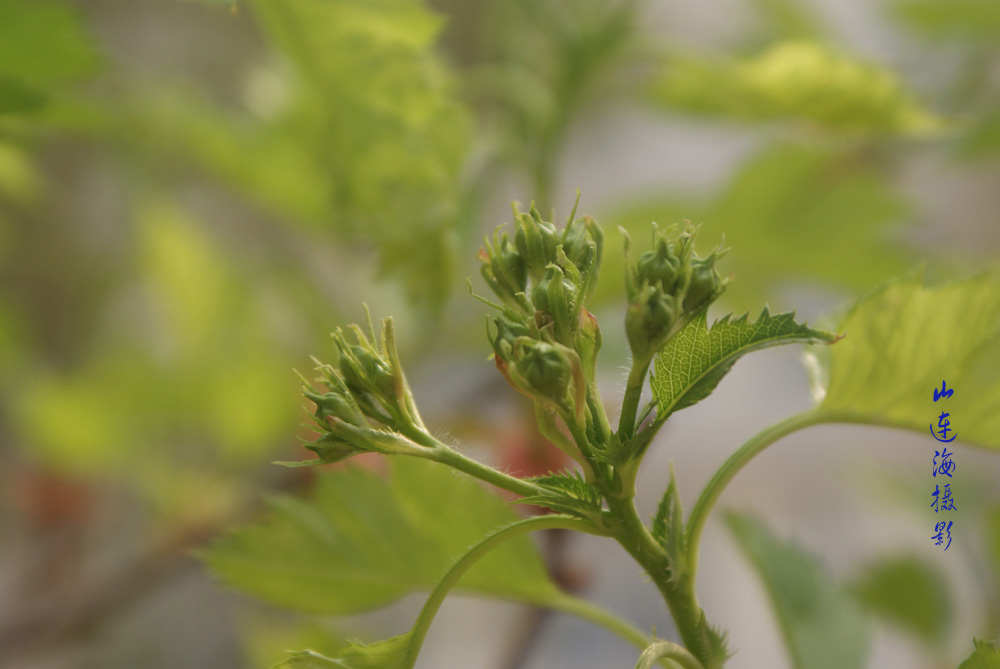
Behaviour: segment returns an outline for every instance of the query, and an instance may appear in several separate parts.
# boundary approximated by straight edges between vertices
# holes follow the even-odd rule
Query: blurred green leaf
[[[255,0],[252,4],[265,36],[291,59],[297,73],[287,113],[300,143],[311,150],[331,186],[331,216],[340,232],[374,242],[380,247],[421,249],[429,244],[437,252],[448,249],[440,243],[458,223],[460,171],[469,146],[470,124],[467,112],[454,95],[449,75],[432,50],[443,21],[417,0]],[[440,289],[452,283],[448,278],[449,263],[435,253],[400,254],[389,251],[382,259],[382,271],[405,276],[410,296],[430,302],[441,299]]]
[[[904,0],[893,5],[895,12],[901,21],[916,31],[931,37],[963,40],[992,41],[1000,37],[1000,4],[992,0]]]
[[[977,640],[973,639],[975,650],[972,655],[961,664],[957,669],[1000,669],[1000,644],[983,640]]]
[[[75,10],[65,4],[48,0],[0,0],[0,113],[30,111],[44,104],[48,92],[59,86],[93,73],[100,63],[97,52],[81,24]]]
[[[734,320],[728,315],[714,322],[710,329],[707,325],[707,311],[703,312],[663,347],[657,355],[651,384],[653,395],[658,404],[657,420],[664,420],[673,412],[690,406],[707,397],[740,357],[750,352],[773,346],[791,343],[831,343],[837,340],[835,335],[812,329],[794,320],[794,313],[777,314],[773,317],[766,307],[756,321],[751,322],[746,314]]]
[[[793,666],[797,669],[860,669],[865,666],[870,647],[871,635],[868,621],[855,602],[834,584],[824,568],[810,555],[795,545],[779,541],[761,522],[750,516],[731,513],[725,518],[739,545],[762,579],[773,604]]]
[[[831,131],[855,134],[880,134],[924,135],[938,130],[943,122],[918,106],[892,71],[873,63],[864,62],[810,41],[785,41],[773,45],[757,57],[745,60],[717,61],[693,57],[678,57],[670,61],[652,91],[654,99],[664,104],[703,115],[713,115],[739,120],[770,121],[804,121]]]
[[[865,568],[857,578],[851,588],[868,609],[878,616],[909,633],[922,642],[930,646],[938,646],[944,642],[951,618],[951,603],[946,583],[938,570],[912,556],[903,556],[880,561]]]
[[[242,267],[185,212],[152,197],[136,207],[136,251],[108,311],[114,327],[94,337],[78,364],[63,370],[35,366],[21,383],[16,398],[15,427],[33,456],[55,467],[114,478],[140,492],[147,501],[172,514],[212,516],[228,507],[235,489],[246,484],[242,479],[293,432],[297,413],[295,377],[288,371],[296,359],[283,343],[269,303],[261,296],[253,268]]]
[[[396,458],[390,481],[353,466],[321,476],[310,502],[284,496],[273,501],[273,513],[266,522],[239,529],[216,543],[204,556],[209,565],[228,584],[285,607],[318,614],[346,614],[379,607],[412,592],[431,588],[455,559],[491,531],[517,518],[505,503],[475,482],[438,465],[412,459]],[[477,563],[460,581],[458,588],[481,595],[544,603],[556,591],[532,542],[519,538],[500,547]]]
[[[1000,450],[1000,387],[996,382],[995,371],[1000,368],[1000,270],[994,270],[977,276],[932,287],[923,286],[922,276],[893,281],[858,301],[837,328],[847,336],[834,347],[819,352],[816,381],[823,398],[818,409],[839,416],[841,420],[897,426],[927,434],[937,425],[939,413],[948,412],[959,441]],[[955,392],[952,397],[933,402],[933,390],[940,389],[943,380]]]
[[[786,280],[819,282],[855,291],[869,289],[878,283],[907,269],[913,258],[891,240],[889,227],[902,218],[907,208],[875,164],[858,155],[816,147],[780,145],[770,147],[749,160],[720,194],[705,202],[659,196],[651,200],[630,203],[605,218],[621,223],[635,239],[648,233],[650,220],[669,225],[686,218],[702,225],[701,238],[722,237],[733,250],[725,259],[735,276],[722,300],[740,312],[766,302],[775,307],[777,287]],[[622,254],[607,253],[597,293],[602,300],[622,295]]]

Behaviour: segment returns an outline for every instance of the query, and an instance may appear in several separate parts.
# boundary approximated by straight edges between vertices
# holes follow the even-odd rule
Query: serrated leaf
[[[1000,270],[994,270],[974,277],[926,288],[920,275],[890,283],[860,300],[838,326],[846,339],[819,357],[818,378],[827,375],[828,381],[821,384],[822,401],[818,409],[844,421],[890,425],[929,434],[942,412],[950,413],[950,424],[959,441],[1000,450],[1000,388],[995,379],[1000,366]],[[944,380],[954,396],[933,402],[933,390],[940,389]]]
[[[475,482],[440,465],[413,459],[396,458],[389,481],[361,469],[350,467],[320,476],[311,500],[283,497],[274,500],[270,519],[233,531],[210,547],[203,556],[213,571],[229,584],[281,606],[317,614],[347,614],[379,607],[414,591],[431,589],[451,562],[487,533],[518,518],[505,503]],[[505,544],[476,564],[459,583],[458,588],[477,594],[543,603],[556,591],[532,542],[518,538]]]
[[[577,473],[570,473],[534,477],[528,480],[552,491],[549,493],[519,498],[518,503],[531,504],[570,514],[584,519],[593,518],[601,514],[603,499],[596,485],[588,483]]]
[[[797,669],[860,669],[865,666],[871,639],[869,621],[856,603],[834,584],[827,572],[813,556],[793,544],[778,540],[763,523],[749,515],[729,513],[726,520],[740,547],[762,579],[776,613],[793,666]]]
[[[1000,669],[1000,645],[995,641],[991,642],[983,640],[979,640],[973,639],[975,649],[972,655],[961,664],[957,669]]]
[[[652,534],[668,553],[672,567],[686,552],[686,547],[683,540],[684,536],[683,512],[673,467],[671,463],[670,482],[661,500],[652,525]]]
[[[692,57],[673,60],[654,89],[654,96],[665,104],[704,114],[718,115],[741,120],[779,120],[804,121],[833,131],[851,133],[872,133],[925,134],[937,130],[943,123],[918,106],[891,70],[832,50],[818,43],[801,40],[791,40],[774,44],[758,56],[744,60],[718,61]]]
[[[657,420],[663,420],[676,411],[692,405],[708,396],[742,355],[760,349],[788,343],[833,343],[837,338],[834,334],[812,329],[795,321],[793,312],[771,316],[766,307],[755,322],[749,322],[748,313],[732,321],[728,315],[715,322],[709,330],[704,312],[695,319],[663,347],[656,358],[651,387],[658,406]]]
[[[889,623],[911,634],[917,639],[932,646],[945,641],[951,614],[951,604],[947,587],[941,574],[929,565],[911,556],[902,556],[878,562],[866,568],[858,577],[851,589],[869,610]]]

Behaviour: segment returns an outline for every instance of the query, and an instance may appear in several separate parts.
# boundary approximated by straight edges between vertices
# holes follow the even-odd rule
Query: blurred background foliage
[[[254,510],[262,492],[309,485],[308,475],[276,469],[269,462],[300,457],[295,438],[303,417],[291,368],[309,369],[308,354],[326,352],[326,332],[360,316],[362,300],[397,318],[410,374],[429,379],[461,355],[480,360],[483,310],[464,291],[482,236],[504,220],[508,199],[566,208],[583,185],[582,208],[605,225],[610,243],[597,295],[599,312],[620,317],[622,264],[613,227],[620,224],[644,245],[649,223],[699,222],[705,244],[725,237],[734,280],[724,302],[735,311],[794,308],[826,310],[918,266],[937,279],[994,263],[1000,243],[997,179],[1000,172],[1000,10],[995,0],[901,0],[870,6],[849,26],[833,5],[791,0],[729,1],[733,16],[713,22],[654,0],[488,0],[251,0],[243,1],[0,0],[0,464],[5,583],[0,649],[25,666],[88,666],[98,658],[143,657],[144,666],[257,666],[268,650],[323,636],[322,630],[249,608],[244,645],[236,634],[210,659],[122,647],[94,630],[190,566],[184,552]],[[899,590],[941,600],[940,577],[923,565],[892,559],[860,577],[854,591],[927,644],[948,640],[937,621],[892,604]],[[472,373],[480,404],[428,380],[432,422],[478,438],[520,413],[497,414],[489,364]],[[689,134],[697,139],[660,154],[628,137],[633,121],[650,137]],[[986,512],[982,524],[1000,583],[1000,514]],[[39,651],[70,648],[83,637],[91,655],[38,664]],[[639,151],[635,160],[600,151],[616,144]],[[607,349],[622,338],[606,320]],[[862,40],[871,21],[879,39]],[[746,520],[746,536],[765,531]]]

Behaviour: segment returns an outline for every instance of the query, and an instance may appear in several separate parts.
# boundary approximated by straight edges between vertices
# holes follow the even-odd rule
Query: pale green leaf
[[[908,555],[877,562],[864,570],[853,585],[852,590],[870,611],[895,626],[911,634],[917,639],[931,646],[944,642],[951,615],[951,604],[947,587],[942,575],[928,564]]]
[[[751,322],[746,314],[734,320],[727,316],[715,322],[709,330],[705,311],[664,346],[656,357],[654,372],[651,382],[654,397],[658,404],[658,420],[664,419],[674,412],[692,405],[708,396],[741,356],[752,351],[783,344],[802,342],[815,343],[836,341],[836,335],[813,329],[794,320],[794,312],[772,316],[766,307],[755,322]]]
[[[825,394],[818,408],[847,421],[893,425],[930,435],[942,412],[949,413],[950,426],[959,441],[1000,449],[1000,388],[995,379],[1000,366],[1000,270],[994,270],[977,276],[926,288],[920,275],[890,283],[858,301],[837,328],[846,337],[829,351],[819,351],[819,392]],[[933,391],[941,388],[944,381],[955,394],[933,401]],[[829,382],[822,384],[824,374]]]
[[[813,42],[793,40],[776,43],[758,56],[744,60],[714,61],[703,58],[677,58],[671,61],[654,89],[654,96],[663,103],[690,111],[741,120],[776,121],[802,121],[833,131],[854,134],[886,134],[921,135],[936,131],[942,126],[941,120],[926,112],[914,101],[893,72],[877,64],[862,61]]]
[[[1000,669],[1000,644],[983,640],[974,640],[973,641],[975,648],[973,654],[960,665],[957,669]]]
[[[750,516],[732,513],[727,515],[727,522],[738,543],[760,576],[771,599],[793,666],[797,669],[860,669],[865,666],[871,640],[869,621],[854,601],[834,584],[826,570],[814,557],[795,545],[779,540],[759,521]]]
[[[232,532],[207,550],[205,558],[215,572],[229,584],[281,606],[319,614],[346,614],[379,607],[414,591],[430,589],[459,555],[489,532],[517,518],[507,505],[475,482],[439,465],[412,459],[394,459],[390,481],[362,469],[349,467],[320,476],[311,500],[281,497],[272,502],[273,512],[268,520]],[[458,588],[483,595],[542,603],[556,591],[533,544],[525,538],[510,541],[481,560],[459,582]]]

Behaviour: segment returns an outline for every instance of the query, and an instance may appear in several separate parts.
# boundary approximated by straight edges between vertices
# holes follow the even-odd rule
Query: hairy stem
[[[465,456],[439,442],[428,454],[429,459],[444,464],[498,487],[522,496],[532,496],[545,493],[545,489],[528,481],[511,476],[497,470]]]
[[[617,523],[615,538],[620,544],[645,570],[664,598],[679,633],[686,647],[699,661],[705,669],[718,669],[726,658],[719,657],[711,638],[711,631],[705,623],[704,615],[694,595],[693,582],[681,565],[671,565],[667,553],[651,534],[639,517],[631,498],[627,499],[608,497],[609,508]]]

